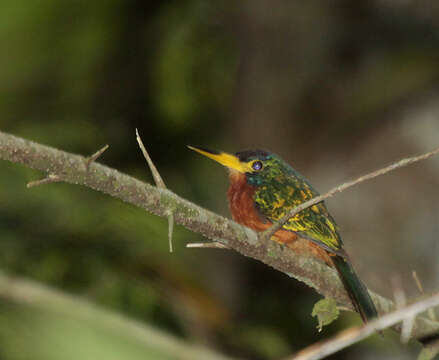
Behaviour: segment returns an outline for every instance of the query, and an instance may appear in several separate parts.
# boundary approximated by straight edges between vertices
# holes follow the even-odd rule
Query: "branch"
[[[310,200],[303,203],[293,209],[264,232],[264,236],[268,239],[288,221],[288,220],[296,215],[303,210],[316,204],[321,202],[337,193],[345,190],[364,181],[369,180],[397,169],[419,161],[427,159],[439,153],[439,148],[437,148],[432,151],[421,155],[403,159],[384,168],[372,172],[362,176],[354,180],[349,181],[333,188],[323,195],[315,197]]]
[[[6,160],[56,175],[64,182],[83,185],[102,192],[126,202],[144,209],[158,216],[168,217],[169,211],[173,211],[175,222],[214,241],[233,249],[244,255],[260,261],[282,272],[307,284],[323,296],[333,298],[342,307],[352,309],[352,304],[335,270],[317,259],[298,255],[273,241],[267,242],[261,241],[257,233],[232,221],[200,207],[180,197],[168,190],[158,188],[95,162],[91,163],[88,171],[85,165],[86,158],[42,145],[0,132],[0,159]],[[439,332],[439,323],[419,316],[413,328],[412,336],[416,338],[422,337]],[[394,306],[392,301],[371,292],[372,297],[379,312],[384,313],[391,311]]]
[[[395,311],[382,316],[378,319],[367,324],[361,327],[355,327],[342,331],[334,337],[328,340],[319,342],[302,350],[293,356],[284,360],[318,360],[323,358],[360,341],[375,333],[378,330],[382,330],[392,326],[400,322],[414,317],[420,313],[439,305],[439,293],[436,293],[435,295]]]
[[[180,340],[148,325],[142,324],[116,313],[105,310],[81,298],[70,296],[31,281],[9,276],[0,271],[0,297],[7,300],[16,302],[40,309],[45,309],[73,317],[90,322],[96,322],[108,329],[127,336],[145,346],[162,352],[170,358],[189,360],[202,360],[206,359],[221,360],[232,360],[226,357],[200,346],[188,343]]]

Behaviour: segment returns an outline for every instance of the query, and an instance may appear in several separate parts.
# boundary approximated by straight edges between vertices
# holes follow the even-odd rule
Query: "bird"
[[[307,179],[277,155],[268,151],[260,150],[246,150],[232,154],[196,146],[188,145],[188,148],[215,161],[229,169],[229,185],[227,196],[233,220],[259,232],[265,231],[295,207],[319,195]],[[320,202],[303,210],[291,218],[273,235],[271,239],[286,246],[299,255],[313,256],[322,260],[329,266],[336,269],[354,307],[365,323],[378,317],[376,308],[365,285],[357,275],[344,248],[337,224],[329,212],[324,202]]]

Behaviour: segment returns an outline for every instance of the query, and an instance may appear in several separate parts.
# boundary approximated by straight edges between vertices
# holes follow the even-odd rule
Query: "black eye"
[[[256,161],[252,163],[252,168],[256,171],[258,171],[262,169],[263,165],[261,161]]]

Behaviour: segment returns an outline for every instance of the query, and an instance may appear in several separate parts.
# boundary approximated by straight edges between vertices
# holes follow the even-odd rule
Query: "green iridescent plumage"
[[[256,187],[253,199],[255,207],[259,212],[262,218],[271,222],[276,222],[295,207],[320,194],[309,184],[306,179],[276,155],[258,150],[241,152],[236,154],[240,161],[252,167],[255,162],[260,162],[255,171],[245,171],[247,183]],[[338,232],[338,227],[323,202],[322,202],[300,212],[283,225],[282,229],[292,231],[300,236],[316,243],[328,251],[337,254],[331,258],[354,306],[365,322],[378,316],[375,307],[366,287],[356,274],[343,249],[341,238]]]
[[[278,221],[280,219],[296,206],[320,194],[308,183],[308,181],[285,162],[273,154],[267,154],[261,159],[261,154],[256,154],[247,160],[259,159],[263,161],[264,171],[246,174],[249,183],[258,187],[254,196],[255,206],[263,217],[272,222]],[[292,231],[303,237],[315,242],[329,251],[337,253],[341,253],[342,242],[338,232],[337,226],[328,211],[324,203],[322,202],[302,211],[288,221],[283,227],[283,229]]]
[[[318,195],[317,191],[312,187],[306,179],[276,155],[262,150],[255,150],[239,152],[234,155],[198,147],[190,146],[191,149],[220,163],[231,170],[231,184],[228,195],[234,219],[259,231],[266,228],[257,222],[264,222],[266,226],[279,220],[292,209]],[[300,212],[290,219],[281,229],[293,232],[291,239],[297,239],[296,233],[301,239],[307,239],[317,244],[326,251],[325,255],[332,252],[329,256],[315,255],[330,265],[334,265],[337,270],[354,306],[361,315],[364,321],[377,317],[377,312],[366,287],[356,274],[342,246],[342,242],[336,225],[323,202],[321,202]],[[246,183],[243,187],[242,180]]]

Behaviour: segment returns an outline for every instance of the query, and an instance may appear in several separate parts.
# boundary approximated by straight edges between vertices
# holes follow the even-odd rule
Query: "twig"
[[[30,188],[46,184],[48,184],[62,181],[60,177],[56,175],[52,174],[49,174],[48,176],[40,180],[30,182],[25,185],[27,186],[25,187]]]
[[[186,247],[189,248],[209,248],[226,249],[230,249],[230,248],[223,244],[218,242],[208,242],[206,243],[190,243],[186,244]]]
[[[89,157],[88,157],[86,161],[86,165],[87,171],[89,168],[91,163],[95,162],[109,147],[108,143],[107,145],[106,145],[96,152]]]
[[[429,152],[418,156],[416,156],[402,159],[397,162],[378,170],[372,172],[333,188],[323,195],[320,195],[307,201],[296,207],[265,231],[262,235],[265,239],[270,239],[273,234],[278,230],[291,218],[303,210],[324,200],[332,196],[364,181],[372,179],[378,176],[383,175],[389,172],[416,162],[427,159],[439,153],[439,147]]]
[[[256,232],[210,211],[202,208],[187,200],[180,197],[168,190],[158,188],[98,163],[93,163],[93,171],[86,171],[84,164],[84,157],[32,142],[0,131],[0,158],[45,172],[56,174],[66,183],[79,184],[104,193],[138,207],[158,216],[167,217],[172,208],[176,223],[184,226],[188,229],[214,241],[218,241],[241,254],[260,261],[306,284],[316,290],[321,295],[335,299],[340,306],[353,310],[352,304],[336,272],[320,261],[312,257],[305,257],[292,251],[285,251],[285,247],[278,246],[276,242],[270,242],[266,245],[261,243]],[[413,337],[420,338],[438,331],[439,323],[418,315],[413,332]],[[374,293],[370,292],[379,313],[387,313],[393,309],[392,301]]]
[[[155,182],[158,188],[165,189],[167,188],[160,174],[154,164],[146,149],[140,136],[137,127],[136,130],[136,138],[140,148],[148,164],[152,174]],[[174,218],[172,209],[170,209],[168,216],[168,234],[169,250],[172,254],[173,250],[173,246],[172,239],[173,234]]]
[[[413,317],[435,306],[439,306],[439,292],[432,296],[400,309],[382,316],[378,319],[367,324],[361,327],[355,327],[342,331],[337,335],[329,340],[318,342],[300,351],[293,356],[284,360],[317,360],[321,359],[351,345],[360,341],[373,334],[378,330],[382,330],[392,326],[410,317]]]

